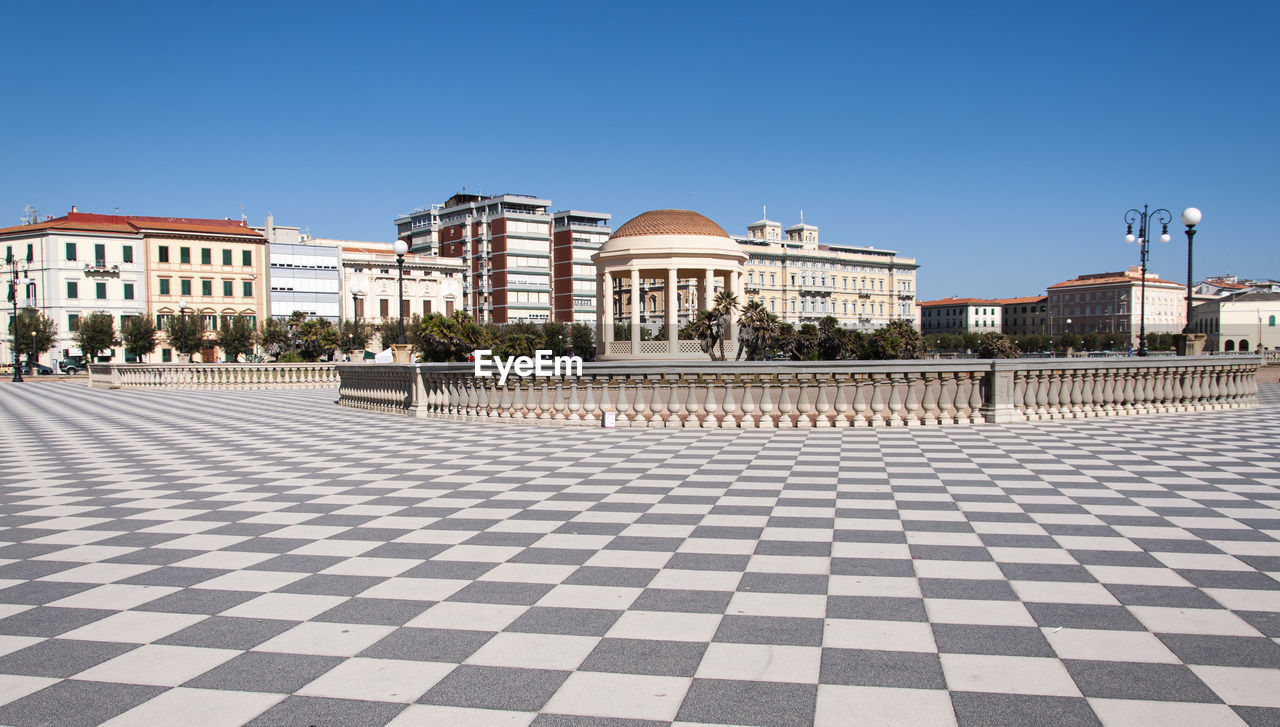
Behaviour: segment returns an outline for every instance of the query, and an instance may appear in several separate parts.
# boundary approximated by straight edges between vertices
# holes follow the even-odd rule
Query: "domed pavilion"
[[[716,287],[731,291],[742,303],[743,287],[743,263],[750,257],[719,225],[699,213],[688,210],[665,209],[644,212],[619,227],[592,257],[597,273],[597,316],[600,339],[597,356],[599,360],[670,359],[706,360],[709,356],[702,351],[698,341],[678,341],[680,306],[677,299],[679,281],[696,280],[696,310],[712,309]],[[641,341],[641,315],[646,295],[655,299],[661,294],[665,340]],[[615,310],[619,315],[625,310],[630,314],[630,336],[628,340],[614,340]],[[736,325],[730,325],[729,336],[736,338]],[[650,303],[650,311],[658,307]]]

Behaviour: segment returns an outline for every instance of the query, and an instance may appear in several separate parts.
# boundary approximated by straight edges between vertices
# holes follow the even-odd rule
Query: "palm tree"
[[[704,310],[698,312],[694,318],[688,323],[688,333],[700,342],[700,346],[704,353],[710,355],[712,359],[716,361],[715,346],[721,339],[720,333],[719,318],[713,311]]]
[[[762,348],[767,345],[767,341],[776,330],[776,317],[769,313],[761,301],[753,300],[743,307],[739,323],[739,343],[735,360],[741,359],[745,350],[748,360],[754,360]]]
[[[725,289],[716,294],[711,312],[715,317],[717,329],[717,341],[719,345],[720,354],[718,360],[725,360],[726,356],[724,349],[724,339],[730,331],[730,326],[733,312],[739,308],[736,295],[729,290]]]

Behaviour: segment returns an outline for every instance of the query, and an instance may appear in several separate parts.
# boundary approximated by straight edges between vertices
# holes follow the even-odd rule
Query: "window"
[[[163,331],[167,323],[173,316],[169,314],[158,314],[156,317],[156,327]]]
[[[233,281],[225,280],[223,283],[223,297],[233,297]]]
[[[354,316],[358,319],[363,316],[364,312],[363,308],[364,300],[362,297],[354,297]]]
[[[125,300],[134,300],[134,285],[131,283],[123,283],[123,296]]]
[[[122,261],[125,263],[133,263],[133,247],[130,245],[125,245],[122,249]]]
[[[29,243],[27,246],[26,258],[26,262],[30,263],[34,261],[33,254],[33,244]]]
[[[222,265],[227,266],[232,265],[232,251],[229,249],[223,249],[222,252]]]
[[[189,247],[180,247],[180,264],[191,264],[191,251]]]
[[[242,250],[242,266],[252,266],[252,250]]]
[[[192,281],[189,279],[182,279],[180,282],[180,289],[181,295],[186,296],[190,296],[192,289]]]
[[[384,318],[384,319],[389,317],[389,300],[385,299],[381,299],[379,302],[379,307],[380,317]]]
[[[105,264],[106,257],[105,250],[105,244],[95,244],[95,262],[100,265]]]
[[[172,362],[172,349],[168,348],[163,348],[161,352],[162,358],[162,362]]]
[[[67,242],[65,245],[66,260],[71,261],[75,261],[77,257],[76,243],[72,242]]]
[[[201,264],[206,265],[212,264],[212,253],[211,249],[207,248],[201,248]]]
[[[244,297],[253,297],[253,283],[250,281],[243,281],[242,286],[242,293]]]
[[[206,314],[202,316],[205,322],[206,329],[212,331],[218,331],[218,316],[213,314]]]
[[[1269,327],[1275,327],[1276,325],[1276,316],[1272,314],[1269,318]]]
[[[170,261],[169,256],[169,250],[168,246],[158,246],[158,262],[163,263],[167,263]]]
[[[213,296],[213,291],[212,280],[202,280],[202,296]]]
[[[71,332],[77,332],[79,329],[79,320],[80,316],[77,314],[68,314],[68,330]]]
[[[95,297],[99,300],[103,300],[107,298],[107,286],[105,282],[96,282],[96,295]]]
[[[67,281],[66,286],[67,294],[67,298],[74,299],[78,297],[78,283],[75,281]]]
[[[170,295],[170,279],[166,278],[160,278],[159,281],[159,295]]]

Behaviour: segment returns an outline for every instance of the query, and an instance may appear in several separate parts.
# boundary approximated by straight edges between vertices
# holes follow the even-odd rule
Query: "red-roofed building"
[[[1002,332],[1008,335],[1016,335],[1047,334],[1049,330],[1047,295],[1003,299],[999,300],[1002,310]]]
[[[1141,324],[1142,307],[1141,303],[1142,275],[1139,266],[1132,266],[1124,271],[1087,274],[1049,286],[1047,290],[1051,334],[1058,335],[1068,331],[1080,334],[1089,332],[1104,333],[1115,332],[1128,335],[1136,348]],[[1185,285],[1162,279],[1148,271],[1146,282],[1145,326],[1148,334],[1181,332],[1185,324]]]
[[[112,314],[118,331],[123,320],[138,315],[154,316],[161,327],[167,317],[179,313],[179,302],[185,302],[187,315],[204,315],[210,331],[211,344],[200,358],[210,362],[220,355],[211,338],[227,317],[239,314],[258,322],[267,310],[266,239],[239,220],[92,214],[73,210],[68,215],[35,223],[0,229],[0,245],[17,258],[35,284],[26,291],[19,291],[19,306],[40,310],[55,320],[59,335],[54,350],[41,358],[46,362],[81,354],[72,337],[81,317],[97,310]],[[120,346],[103,353],[99,359],[121,361],[132,360]],[[158,350],[161,362],[179,359],[163,340]]]

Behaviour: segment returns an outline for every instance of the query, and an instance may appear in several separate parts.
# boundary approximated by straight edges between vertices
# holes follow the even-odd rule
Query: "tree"
[[[78,329],[73,334],[73,340],[80,349],[87,365],[95,361],[100,352],[111,348],[118,343],[112,315],[105,312],[98,311],[89,314],[80,319]]]
[[[569,335],[569,325],[556,321],[549,321],[541,325],[541,333],[544,347],[552,352],[552,356],[565,356],[572,347]]]
[[[280,355],[289,350],[290,337],[289,330],[286,324],[278,318],[267,318],[263,322],[259,332],[259,341],[265,352],[279,360]]]
[[[234,363],[238,361],[240,355],[251,353],[256,337],[256,331],[247,318],[240,315],[235,315],[225,320],[222,328],[218,333],[218,342],[224,353],[227,361]]]
[[[726,289],[716,294],[711,311],[715,314],[718,331],[717,340],[719,348],[719,360],[725,360],[724,340],[731,333],[732,313],[738,309],[737,295]]]
[[[47,315],[30,311],[23,311],[12,321],[10,329],[15,341],[15,348],[20,354],[24,353],[28,355],[29,361],[33,368],[39,355],[51,349],[56,345],[57,333],[57,324]]]
[[[706,310],[698,312],[688,325],[689,334],[694,338],[699,341],[701,350],[706,353],[714,360],[719,360],[716,355],[716,346],[721,340],[719,317],[714,311]]]
[[[192,363],[194,354],[203,350],[205,346],[205,335],[207,331],[203,315],[174,315],[165,322],[164,330],[171,346],[180,353],[188,356],[188,361]]]
[[[158,330],[150,317],[146,315],[140,315],[123,318],[121,326],[121,334],[126,352],[136,357],[141,361],[144,357],[153,353],[157,345]]]
[[[896,320],[872,333],[870,344],[873,359],[902,359],[906,360],[922,358],[926,350],[925,343],[919,332],[909,322]],[[973,346],[977,345],[976,339]]]
[[[517,322],[503,326],[496,331],[497,339],[493,348],[494,354],[502,357],[521,356],[533,357],[538,349],[546,348],[543,331],[535,324],[524,322]]]
[[[324,318],[316,318],[303,321],[297,325],[298,347],[298,352],[304,361],[313,362],[324,358],[329,359],[340,343],[338,333],[329,320]]]
[[[371,327],[369,323],[347,320],[340,323],[338,329],[340,341],[339,347],[346,352],[362,351],[367,348],[371,334]]]
[[[569,333],[571,344],[570,350],[575,355],[579,356],[588,361],[594,360],[595,350],[595,341],[593,329],[588,323],[575,323],[570,326]]]
[[[995,332],[988,332],[981,335],[976,351],[979,358],[1019,358],[1019,352],[1010,339],[1003,334]]]
[[[757,360],[776,336],[778,328],[778,318],[767,311],[763,303],[756,299],[744,306],[739,322],[739,343],[735,360],[741,359],[745,351],[748,360]]]

